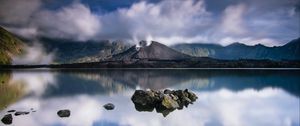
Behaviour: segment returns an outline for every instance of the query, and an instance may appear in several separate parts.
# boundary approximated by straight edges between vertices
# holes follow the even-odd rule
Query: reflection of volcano
[[[128,70],[109,70],[87,71],[71,71],[63,72],[57,76],[58,84],[54,87],[49,87],[47,91],[47,95],[68,95],[82,93],[94,94],[120,92],[127,89],[134,89],[138,87],[145,89],[183,88],[188,88],[194,90],[198,90],[202,91],[209,90],[217,90],[224,88],[235,91],[243,90],[248,88],[253,89],[260,90],[267,87],[280,88],[290,93],[299,97],[300,85],[299,86],[300,79],[299,77],[300,71],[277,71],[269,70],[265,71],[251,70],[201,70],[185,70],[175,69],[171,70],[153,69],[145,69],[143,70],[139,69],[133,70],[126,69]]]

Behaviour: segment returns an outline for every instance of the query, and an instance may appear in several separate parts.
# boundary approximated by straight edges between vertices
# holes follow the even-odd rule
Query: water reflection
[[[0,117],[6,114],[7,110],[14,109],[22,111],[28,111],[33,107],[37,112],[22,116],[14,117],[13,125],[18,126],[47,126],[52,125],[85,126],[101,126],[103,125],[116,126],[132,125],[133,126],[194,126],[204,125],[209,126],[217,126],[222,125],[227,126],[244,125],[242,126],[265,125],[281,126],[285,125],[295,126],[300,125],[299,114],[300,71],[233,71],[223,70],[219,71],[197,70],[108,70],[86,71],[26,71],[0,72],[0,79],[4,80],[5,84],[1,84],[0,95],[1,105]],[[187,88],[196,93],[199,98],[196,102],[187,109],[179,111],[176,110],[165,118],[161,115],[155,113],[139,112],[136,111],[130,99],[135,89],[162,89],[166,88],[175,89],[183,89]],[[57,116],[56,112],[61,109],[70,109],[72,113],[69,118],[62,119]],[[102,106],[110,102],[116,106],[115,110],[109,111],[105,110]]]

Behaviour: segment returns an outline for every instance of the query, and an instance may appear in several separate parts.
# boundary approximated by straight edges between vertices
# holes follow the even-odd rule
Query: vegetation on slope
[[[0,64],[11,64],[12,60],[11,56],[16,55],[18,55],[22,53],[23,52],[22,48],[23,46],[23,42],[12,34],[6,30],[4,28],[0,27]]]

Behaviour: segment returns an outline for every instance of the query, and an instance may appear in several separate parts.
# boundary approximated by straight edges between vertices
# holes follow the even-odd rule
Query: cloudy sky
[[[130,42],[136,42],[142,39],[159,41],[165,44],[170,45],[183,42],[188,43],[215,43],[227,45],[233,42],[239,42],[251,45],[261,43],[269,46],[282,45],[293,39],[300,37],[300,0],[200,0],[121,0],[21,0],[0,0],[0,25],[12,32],[26,38],[35,39],[41,37],[80,40],[78,41],[95,40],[102,40],[106,39],[113,40],[122,40]]]

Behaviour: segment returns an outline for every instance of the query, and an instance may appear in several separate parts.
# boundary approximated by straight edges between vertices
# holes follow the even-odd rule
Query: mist
[[[13,59],[12,62],[13,65],[29,65],[27,64],[34,65],[45,64],[49,64],[53,63],[53,60],[55,56],[55,54],[54,52],[48,53],[44,50],[43,46],[37,42],[34,42],[34,44],[30,46],[28,45],[26,45],[24,49],[24,53],[21,55],[17,56],[13,56],[12,59]]]

